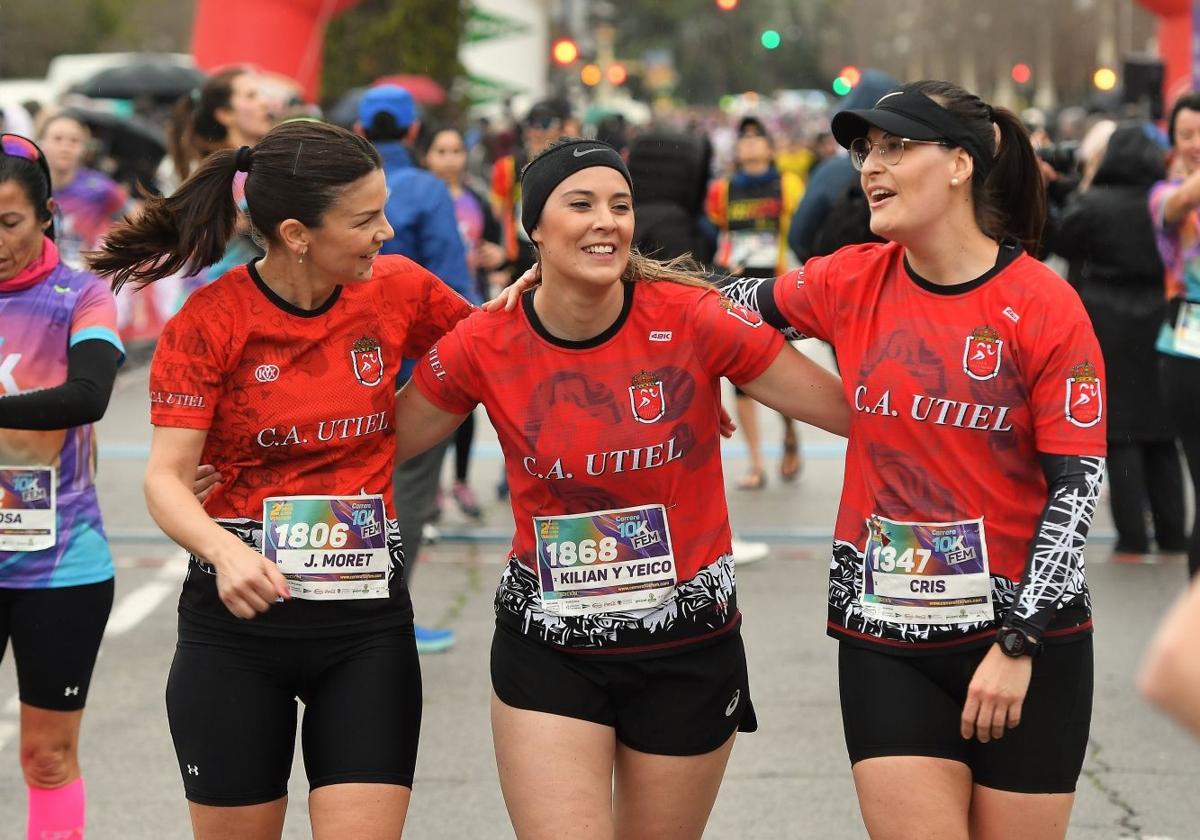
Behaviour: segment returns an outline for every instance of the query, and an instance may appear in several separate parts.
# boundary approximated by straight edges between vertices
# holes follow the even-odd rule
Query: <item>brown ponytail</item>
[[[89,254],[89,264],[97,275],[111,277],[114,292],[118,292],[128,281],[144,285],[186,269],[193,272],[219,261],[235,231],[237,208],[233,195],[233,180],[236,173],[235,150],[223,150],[209,155],[192,176],[167,198],[149,198],[140,216],[113,227],[105,239],[102,250]]]
[[[1030,138],[1020,118],[1008,109],[993,107],[961,87],[948,81],[928,80],[904,85],[924,94],[955,115],[980,141],[984,148],[992,151],[993,159],[986,178],[972,178],[972,195],[977,225],[986,235],[998,241],[1005,238],[1016,238],[1028,253],[1037,254],[1046,216],[1045,188]],[[996,127],[1000,135],[997,150]]]
[[[99,275],[111,277],[115,291],[130,281],[144,285],[183,270],[193,272],[219,261],[234,231],[237,215],[232,186],[239,164],[239,151],[226,149],[212,153],[170,197],[149,199],[142,214],[115,227],[108,233],[101,251],[89,253],[90,266]],[[277,242],[279,224],[292,218],[311,228],[320,227],[325,213],[337,201],[345,187],[382,167],[378,153],[368,141],[339,127],[323,123],[299,120],[280,123],[242,157],[241,163],[248,172],[245,187],[248,216],[253,227],[269,244]]]
[[[180,181],[187,178],[197,163],[212,153],[229,145],[227,128],[216,119],[216,111],[231,108],[234,80],[248,72],[245,68],[230,68],[212,76],[198,89],[180,98],[173,109],[166,127],[168,151],[174,165],[175,173]]]

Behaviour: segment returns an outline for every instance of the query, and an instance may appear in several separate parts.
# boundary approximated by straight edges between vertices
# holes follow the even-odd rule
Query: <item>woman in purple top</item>
[[[106,174],[85,167],[91,136],[87,127],[69,112],[62,112],[51,117],[42,127],[39,138],[50,168],[53,188],[52,195],[58,207],[61,223],[58,227],[56,241],[61,260],[73,268],[84,268],[83,252],[96,249],[112,224],[122,215],[129,203],[129,193]]]
[[[109,288],[92,274],[70,268],[60,258],[55,242],[50,168],[38,147],[25,137],[5,133],[0,136],[0,368],[0,604],[0,658],[11,639],[16,664],[20,703],[20,758],[28,793],[28,838],[83,837],[85,795],[77,754],[80,726],[91,675],[113,598],[113,568],[94,488],[95,439],[92,424],[104,414],[124,348],[116,334],[115,305]]]

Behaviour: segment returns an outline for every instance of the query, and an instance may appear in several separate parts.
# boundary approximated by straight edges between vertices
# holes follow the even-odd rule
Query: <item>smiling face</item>
[[[545,274],[564,277],[567,281],[602,286],[618,282],[627,265],[634,227],[633,199],[628,184],[618,170],[605,166],[595,166],[578,171],[558,184],[547,200],[532,235]]]
[[[25,187],[19,182],[12,179],[0,182],[0,283],[14,277],[41,254],[43,235],[50,222],[39,219]]]
[[[1188,175],[1200,168],[1200,112],[1183,107],[1179,112],[1176,118],[1174,138],[1174,146],[1175,158],[1181,165]]]
[[[302,229],[307,248],[304,259],[316,269],[342,282],[365,281],[371,279],[375,260],[383,243],[393,237],[395,233],[383,214],[388,192],[383,171],[379,168],[346,186],[338,199],[321,218],[321,226]]]
[[[870,207],[872,232],[891,241],[906,243],[945,217],[955,195],[951,185],[952,178],[959,178],[963,189],[969,190],[970,156],[961,149],[934,145],[908,143],[898,164],[890,165],[882,162],[877,148],[873,147],[865,161],[860,176],[860,182]],[[868,140],[876,144],[890,135],[873,126],[868,133]]]

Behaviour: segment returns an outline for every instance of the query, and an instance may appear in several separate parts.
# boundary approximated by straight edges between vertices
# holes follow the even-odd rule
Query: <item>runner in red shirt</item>
[[[1044,216],[1043,189],[1033,151],[1019,118],[947,82],[917,82],[890,92],[870,110],[841,112],[833,121],[833,134],[849,151],[871,205],[871,228],[889,243],[849,247],[775,280],[735,279],[724,291],[781,329],[830,341],[836,351],[853,417],[831,567],[828,632],[840,641],[840,677],[844,728],[864,819],[871,837],[1063,838],[1088,737],[1092,694],[1091,612],[1082,553],[1101,484],[1105,451],[1103,361],[1086,313],[1073,289],[1022,249],[1036,247]]]
[[[795,417],[840,432],[849,424],[837,380],[791,348],[757,316],[725,299],[697,277],[630,252],[634,223],[630,176],[619,154],[604,144],[569,138],[550,145],[523,173],[523,221],[541,257],[542,283],[515,310],[476,314],[459,325],[430,351],[397,404],[398,456],[404,458],[442,438],[477,404],[484,404],[502,445],[517,528],[496,599],[497,625],[492,648],[492,722],[502,787],[516,836],[699,838],[708,819],[736,732],[756,729],[741,638],[719,447],[719,378],[727,375],[753,397]]]
[[[428,272],[403,257],[378,257],[380,245],[393,235],[382,211],[388,195],[379,157],[369,143],[336,127],[305,121],[278,126],[253,148],[213,152],[170,199],[151,201],[142,217],[112,233],[94,265],[116,282],[152,282],[186,265],[206,265],[218,259],[237,218],[229,184],[244,171],[250,219],[268,242],[265,257],[229,272],[191,297],[160,338],[151,371],[151,419],[155,426],[145,484],[149,510],[164,531],[192,554],[180,604],[179,640],[167,688],[168,713],[196,838],[281,835],[296,731],[296,698],[305,703],[302,739],[315,837],[395,838],[402,830],[411,788],[421,711],[421,687],[411,604],[400,573],[401,549],[392,516],[394,381],[402,357],[419,357],[471,307]],[[220,470],[221,480],[201,507],[191,488],[200,459]]]

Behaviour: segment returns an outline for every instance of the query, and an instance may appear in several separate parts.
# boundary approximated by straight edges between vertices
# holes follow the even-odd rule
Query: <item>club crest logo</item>
[[[966,374],[976,380],[985,381],[996,377],[999,373],[1004,342],[995,329],[989,326],[976,327],[966,339],[963,357],[963,369]]]
[[[1102,408],[1103,394],[1100,380],[1093,365],[1086,361],[1073,367],[1066,381],[1065,412],[1067,421],[1082,428],[1087,428],[1096,425],[1102,418]]]
[[[364,336],[352,344],[351,355],[353,372],[360,383],[366,386],[375,386],[382,382],[384,374],[384,367],[381,348],[379,343],[376,339]]]
[[[656,374],[643,370],[634,376],[629,391],[632,411],[635,421],[643,423],[653,423],[662,418],[666,412],[665,396],[662,381]]]
[[[757,328],[762,325],[763,321],[758,315],[742,305],[735,302],[726,296],[720,297],[720,306],[730,315],[748,326]]]

